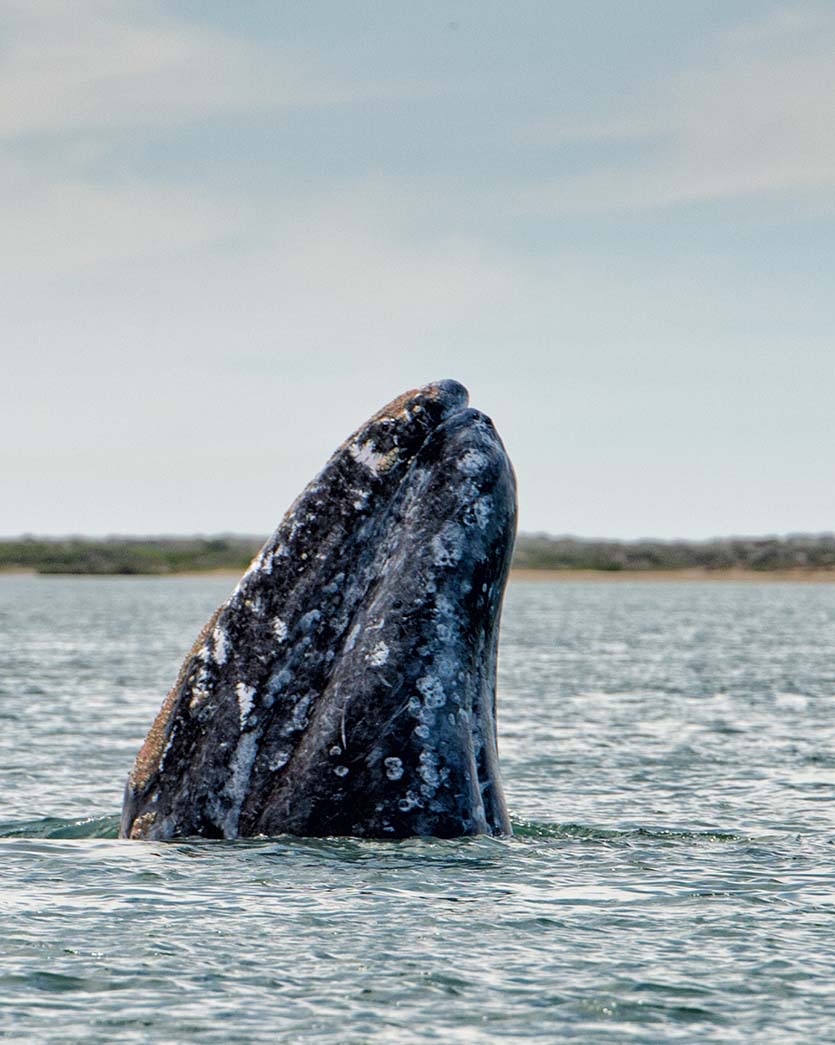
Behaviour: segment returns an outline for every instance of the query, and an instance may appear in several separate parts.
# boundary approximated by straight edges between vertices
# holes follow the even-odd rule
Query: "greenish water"
[[[0,1038],[23,1042],[464,1042],[576,1040],[582,1042],[830,1042],[835,1024],[835,906],[833,784],[835,780],[835,585],[517,584],[508,593],[501,656],[500,738],[506,791],[517,831],[513,839],[387,842],[281,839],[229,842],[127,843],[115,838],[122,783],[140,741],[196,632],[230,585],[225,579],[4,578],[0,589]]]

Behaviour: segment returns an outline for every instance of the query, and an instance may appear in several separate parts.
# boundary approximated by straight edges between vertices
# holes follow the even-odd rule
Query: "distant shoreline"
[[[666,581],[753,581],[765,578],[803,582],[828,582],[835,579],[835,533],[778,537],[734,537],[703,541],[627,541],[593,540],[522,533],[516,539],[512,562],[515,578],[563,582],[607,579]],[[47,538],[25,537],[0,541],[0,570],[33,571],[41,574],[143,576],[201,575],[238,576],[245,571],[264,543],[264,537],[227,535],[176,537]]]
[[[622,582],[685,583],[699,582],[722,583],[732,582],[755,583],[787,582],[813,584],[835,583],[835,569],[806,569],[802,568],[761,570],[737,568],[719,569],[691,568],[659,570],[634,569],[609,570],[555,569],[520,569],[511,569],[510,577],[513,581],[524,582],[572,583],[589,581],[594,582]]]
[[[520,568],[510,570],[510,581],[518,583],[607,583],[647,582],[652,583],[772,583],[835,584],[835,569],[807,569],[801,568],[762,570],[737,568],[721,569],[692,568],[655,570],[637,569],[607,570],[575,569]],[[173,579],[218,578],[239,579],[245,571],[226,568],[140,573],[101,572],[97,573],[51,572],[42,573],[30,568],[0,567],[0,576],[24,576],[137,579]]]

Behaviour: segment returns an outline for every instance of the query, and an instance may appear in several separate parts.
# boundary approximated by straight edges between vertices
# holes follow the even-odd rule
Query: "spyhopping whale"
[[[390,838],[511,833],[497,757],[495,681],[499,618],[516,526],[515,478],[507,454],[488,416],[467,407],[468,393],[457,381],[442,381],[402,395],[357,429],[297,499],[232,593],[201,631],[140,750],[127,782],[120,835],[134,839],[165,839],[181,836],[224,838],[280,834]]]

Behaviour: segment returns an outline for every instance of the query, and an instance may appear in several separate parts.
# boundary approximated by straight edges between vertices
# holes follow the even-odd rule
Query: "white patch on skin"
[[[214,653],[215,662],[220,665],[225,664],[228,656],[228,642],[226,634],[220,626],[216,625],[213,631]]]
[[[434,709],[422,706],[420,711],[417,717],[422,724],[426,725],[435,722],[435,714]]]
[[[283,642],[286,639],[288,631],[286,623],[279,617],[275,617],[272,622],[272,630],[276,638],[279,642]]]
[[[373,667],[379,667],[387,662],[389,655],[389,647],[384,641],[380,641],[375,646],[366,656],[366,662]]]
[[[310,632],[314,626],[322,617],[322,613],[318,608],[314,608],[302,616],[299,623],[302,632],[306,634]]]
[[[241,808],[257,751],[258,736],[254,731],[242,735],[239,741],[230,766],[231,774],[224,789],[225,794],[231,799],[232,805],[224,818],[223,829],[225,838],[232,838],[236,837]]]
[[[432,540],[433,561],[436,566],[449,567],[459,562],[463,554],[463,536],[461,530],[455,523],[447,522],[439,534],[435,535]]]
[[[398,802],[398,806],[401,811],[407,812],[414,808],[419,808],[423,806],[422,800],[416,795],[413,790],[408,791],[405,797]]]
[[[190,710],[199,707],[209,696],[211,692],[206,688],[210,678],[209,673],[206,667],[202,667],[197,674],[192,685],[192,691],[189,703]],[[210,657],[207,646],[201,652],[200,659],[206,662]]]
[[[367,441],[361,444],[355,443],[350,448],[350,453],[353,459],[364,466],[375,475],[377,474],[378,460],[380,455],[375,452],[374,447],[375,444],[371,441]]]
[[[418,772],[427,787],[433,789],[439,784],[440,780],[437,764],[437,757],[433,751],[424,750],[419,757],[420,764],[418,768]]]
[[[172,731],[160,757],[158,769],[160,773],[163,771],[165,760],[168,753],[172,745],[176,735],[176,728],[172,728]]]
[[[357,510],[363,510],[367,505],[370,495],[370,491],[354,488],[352,491],[356,496],[352,506]]]
[[[268,684],[270,693],[274,696],[281,694],[288,686],[293,677],[291,672],[287,668],[283,668],[277,673],[271,677]]]
[[[252,561],[244,574],[235,590],[235,594],[240,590],[245,580],[255,574],[260,572],[267,574],[272,574],[272,554],[266,547],[261,549]]]
[[[271,772],[275,772],[284,767],[290,759],[290,752],[286,751],[279,751],[269,763],[268,767]]]
[[[372,475],[377,476],[388,471],[398,459],[398,452],[396,448],[384,453],[376,452],[373,440],[368,440],[361,444],[355,443],[350,446],[349,451],[354,460],[365,467]]]
[[[481,497],[474,503],[473,507],[477,523],[481,530],[485,529],[492,513],[492,501],[490,497]]]
[[[437,676],[447,684],[456,678],[458,673],[458,662],[450,656],[447,655],[437,658],[434,667],[437,672]],[[449,635],[455,634],[454,630],[450,628]]]
[[[477,450],[468,449],[457,462],[457,468],[467,475],[471,476],[477,474],[487,465],[488,461],[484,454]]]
[[[398,780],[402,778],[403,774],[403,768],[401,759],[396,757],[389,757],[384,760],[386,775],[389,780]]]
[[[433,676],[424,676],[416,681],[417,688],[424,698],[424,703],[427,708],[441,708],[446,702],[446,695],[439,679]]]
[[[345,652],[351,652],[355,646],[360,627],[360,623],[356,622],[349,633],[346,640],[344,647]]]
[[[349,768],[343,765],[339,765],[334,768],[334,774],[341,778],[347,776],[349,772]]]
[[[238,682],[236,686],[236,694],[239,708],[240,726],[243,729],[252,709],[256,688],[248,685],[242,682]]]
[[[287,701],[292,701],[293,705],[292,712],[288,720],[281,730],[281,735],[288,736],[303,729],[307,724],[307,713],[311,703],[315,694],[309,693],[300,697],[290,696]]]

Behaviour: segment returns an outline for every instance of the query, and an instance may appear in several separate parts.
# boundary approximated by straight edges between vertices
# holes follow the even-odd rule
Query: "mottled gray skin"
[[[466,389],[448,380],[404,395],[377,414],[342,446],[294,504],[231,595],[203,629],[140,752],[126,788],[121,830],[124,837],[156,839],[195,835],[229,838],[287,833],[312,836],[345,835],[387,838],[511,833],[497,759],[495,688],[499,618],[516,526],[515,478],[504,448],[488,417],[467,407]]]

